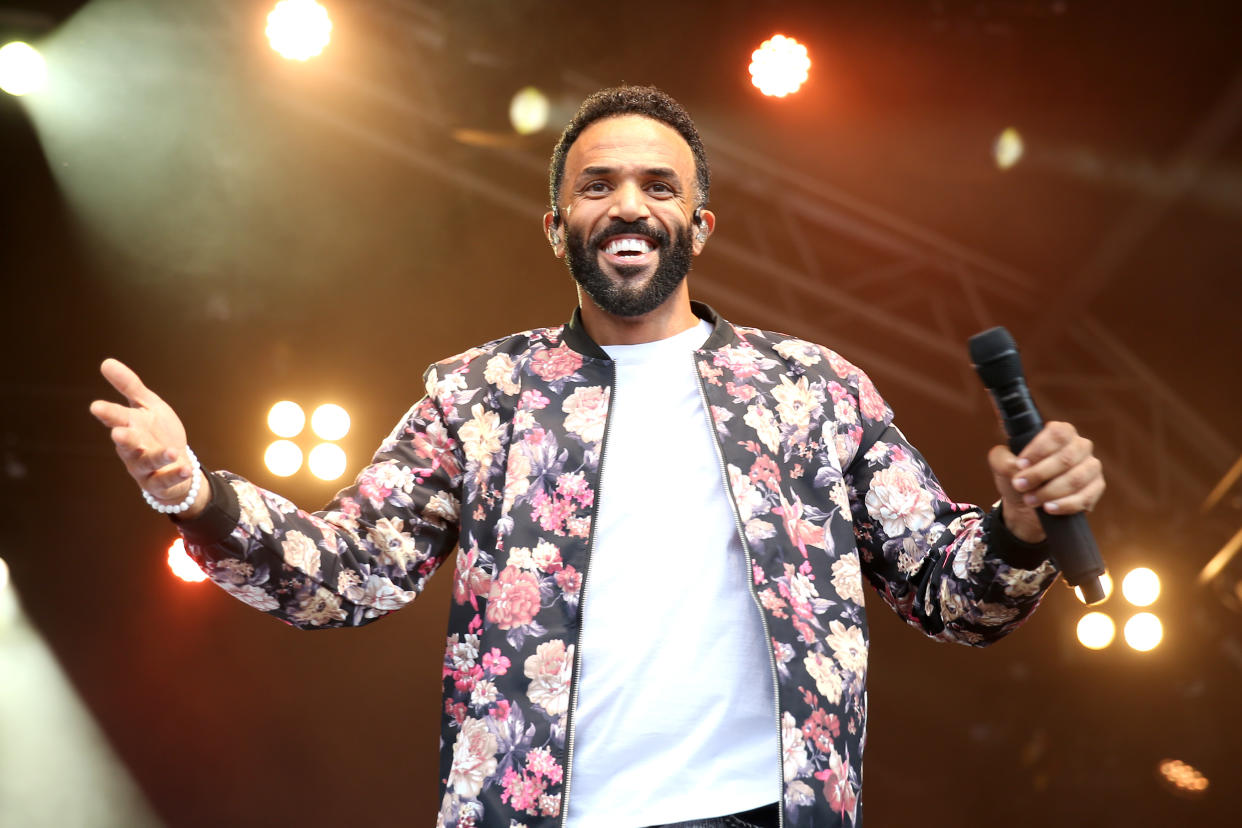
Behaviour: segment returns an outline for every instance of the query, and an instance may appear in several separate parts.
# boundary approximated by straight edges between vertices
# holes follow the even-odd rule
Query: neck
[[[620,317],[602,310],[579,290],[579,300],[582,322],[587,334],[599,345],[632,345],[662,340],[683,332],[698,324],[699,320],[691,309],[688,290],[684,281],[680,288],[661,305],[649,313],[636,317]]]

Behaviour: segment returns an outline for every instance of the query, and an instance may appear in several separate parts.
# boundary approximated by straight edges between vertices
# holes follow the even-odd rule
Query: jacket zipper
[[[571,676],[570,699],[566,723],[566,753],[564,773],[565,782],[561,805],[560,824],[562,828],[567,825],[572,779],[572,765],[575,735],[575,718],[582,654],[581,640],[585,617],[587,586],[591,558],[593,553],[597,519],[601,495],[604,460],[612,419],[611,413],[615,403],[616,385],[616,368],[614,362],[611,367],[612,377],[609,393],[609,406],[600,445],[594,501],[591,519],[590,537],[588,541],[586,564],[582,571],[582,582],[579,603],[579,624],[575,639],[574,663]]]
[[[745,577],[747,586],[760,617],[765,637],[765,648],[768,653],[774,703],[774,717],[778,738],[778,797],[777,801],[778,815],[778,825],[783,828],[784,820],[783,795],[784,791],[783,748],[781,741],[782,728],[779,695],[779,685],[770,629],[754,586],[752,554],[744,531],[744,527],[731,486],[705,387],[698,368],[698,352],[692,354],[695,376],[726,492],[732,509],[739,538],[745,557],[746,568]]]

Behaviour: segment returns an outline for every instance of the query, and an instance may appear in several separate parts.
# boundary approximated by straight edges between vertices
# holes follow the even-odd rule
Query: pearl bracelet
[[[157,511],[164,514],[179,514],[189,509],[196,500],[200,489],[201,473],[201,466],[195,454],[187,444],[185,451],[192,464],[192,480],[191,487],[185,499],[176,505],[168,505],[160,502],[148,492],[143,489],[143,497],[150,506]]]

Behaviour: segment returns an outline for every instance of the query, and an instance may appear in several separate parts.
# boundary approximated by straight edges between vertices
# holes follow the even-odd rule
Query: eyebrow
[[[680,185],[680,179],[677,173],[673,168],[665,166],[649,167],[642,170],[642,174],[646,177],[667,179]],[[614,174],[618,171],[617,167],[602,165],[594,165],[583,168],[576,179],[580,180],[585,177]]]

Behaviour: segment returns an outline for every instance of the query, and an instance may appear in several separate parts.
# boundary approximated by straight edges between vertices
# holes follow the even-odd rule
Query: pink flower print
[[[513,566],[506,566],[493,581],[491,590],[489,594],[486,615],[488,621],[505,630],[530,624],[534,619],[540,608],[540,601],[538,581],[535,575]]]
[[[511,664],[510,659],[503,655],[498,648],[492,648],[489,652],[484,654],[482,658],[482,664],[484,669],[492,676],[500,676],[506,673]]]
[[[581,575],[573,566],[567,565],[564,569],[555,574],[555,578],[557,585],[567,594],[575,595],[580,591],[582,583],[582,579]]]
[[[539,410],[545,408],[550,402],[549,398],[545,396],[536,390],[532,389],[523,392],[520,398],[518,406],[518,410]]]
[[[563,379],[572,375],[582,366],[582,357],[566,345],[562,344],[556,348],[540,351],[531,359],[531,370],[546,382],[552,382]]]

